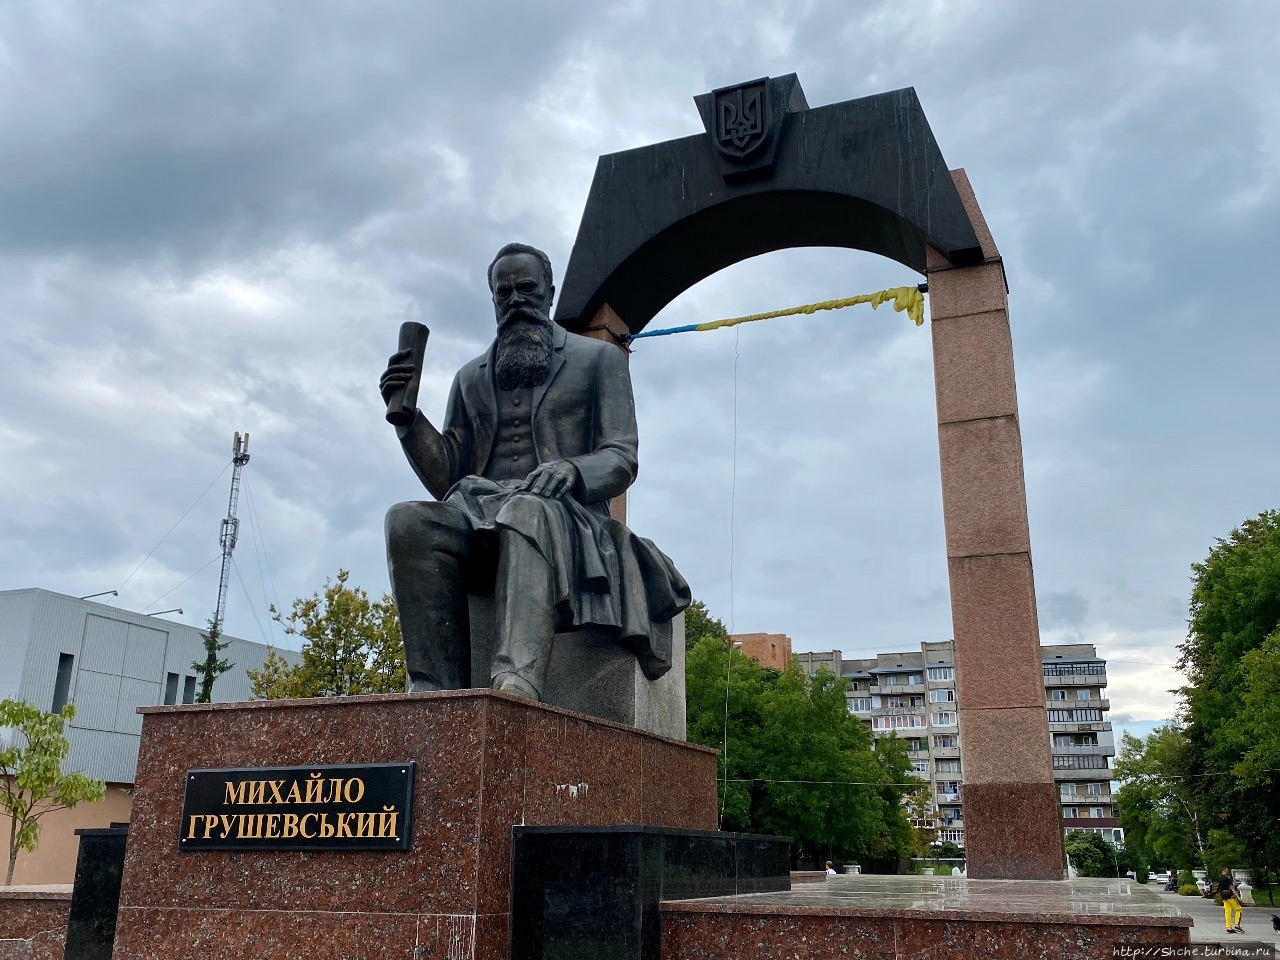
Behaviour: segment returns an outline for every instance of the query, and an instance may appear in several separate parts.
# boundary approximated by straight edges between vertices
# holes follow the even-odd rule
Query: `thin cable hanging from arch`
[[[731,680],[734,646],[732,638],[735,627],[736,605],[735,576],[736,481],[738,438],[738,398],[740,353],[739,348],[739,331],[735,330],[733,393],[733,425],[729,544],[729,577],[730,583],[729,638],[726,667],[726,679],[722,755],[724,773],[718,824],[722,829],[725,809],[727,802],[729,753],[728,748],[728,732]]]

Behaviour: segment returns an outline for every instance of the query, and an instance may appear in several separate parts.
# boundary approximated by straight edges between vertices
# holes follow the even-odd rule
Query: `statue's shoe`
[[[406,685],[406,693],[438,692],[440,687],[425,680],[421,679],[409,678]]]
[[[505,673],[493,678],[491,685],[493,689],[536,701],[540,701],[540,696],[537,690],[525,679],[514,673]]]

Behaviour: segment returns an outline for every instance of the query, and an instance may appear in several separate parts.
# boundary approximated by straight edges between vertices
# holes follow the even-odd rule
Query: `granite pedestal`
[[[656,681],[649,680],[640,669],[636,656],[622,647],[612,632],[594,627],[556,634],[552,647],[543,699],[548,703],[591,716],[620,723],[663,736],[684,740],[686,733],[684,638],[684,613],[671,620],[671,669]],[[492,652],[496,644],[495,608],[492,594],[474,593],[468,597],[471,626],[472,678],[489,677]]]
[[[811,960],[1114,960],[1113,948],[1138,944],[1173,946],[1189,944],[1191,920],[1140,885],[1127,880],[1013,881],[913,876],[881,877],[860,875],[829,877],[825,883],[801,885],[787,892],[662,903],[662,960],[737,960],[749,957],[801,957]]]
[[[136,788],[117,923],[115,960],[235,956],[261,958],[341,957],[347,960],[503,960],[508,956],[512,826],[517,825],[650,825],[706,830],[716,827],[715,752],[492,691],[471,690],[425,694],[144,708]],[[411,848],[407,851],[180,851],[178,841],[185,779],[189,769],[409,762],[417,761]]]

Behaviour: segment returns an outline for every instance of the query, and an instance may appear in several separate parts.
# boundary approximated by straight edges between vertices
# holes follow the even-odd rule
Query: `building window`
[[[73,655],[60,652],[56,676],[52,711],[58,714],[66,705],[70,699],[71,682],[75,659]]]
[[[924,751],[926,748],[926,744],[924,740],[917,738],[912,738],[907,740],[907,749],[912,752]]]
[[[917,715],[893,715],[895,716],[872,717],[872,729],[878,731],[883,731],[925,727],[925,717]]]
[[[867,712],[871,711],[871,699],[868,697],[857,697],[849,699],[849,710],[854,713]]]
[[[1102,711],[1098,709],[1078,709],[1052,709],[1048,710],[1050,722],[1085,722],[1102,720]]]
[[[190,704],[195,702],[196,690],[196,676],[189,675],[184,678],[184,686],[182,704]]]
[[[951,680],[953,676],[953,668],[949,667],[930,667],[927,672],[929,681],[942,681]]]
[[[935,726],[956,726],[957,722],[957,717],[955,712],[938,712],[933,715],[933,722]]]
[[[934,744],[935,748],[954,748],[958,746],[957,736],[953,735],[939,735],[934,737]]]
[[[929,772],[928,765],[928,761],[912,761],[912,767],[915,773],[927,779]]]
[[[172,705],[177,703],[178,686],[180,678],[179,674],[170,672],[166,677],[165,689],[163,703],[166,705]]]
[[[1054,688],[1049,691],[1051,700],[1065,701],[1067,698],[1067,690],[1059,688]]]
[[[1100,806],[1091,807],[1091,816],[1094,818],[1102,818],[1108,814],[1104,813],[1105,808]]]
[[[955,690],[949,689],[934,689],[929,692],[929,700],[933,703],[938,703],[955,702]]]
[[[1076,699],[1079,701],[1088,701],[1092,699],[1091,692],[1088,688],[1078,688],[1076,692]]]
[[[921,673],[914,673],[909,675],[908,680],[908,685],[921,685],[924,681],[924,675]]]
[[[885,698],[885,706],[889,708],[903,708],[905,705],[903,698],[899,696],[889,696]]]
[[[1109,785],[1107,784],[1094,782],[1087,785],[1087,794],[1095,796],[1101,796],[1109,793]]]
[[[1097,755],[1071,755],[1065,756],[1056,755],[1052,757],[1054,769],[1107,769],[1107,757]]]
[[[1060,785],[1060,795],[1063,797],[1068,797],[1076,795],[1076,784],[1072,783],[1064,783]]]
[[[940,797],[951,800],[953,802],[960,798],[961,785],[960,781],[939,781],[937,784],[937,792]]]
[[[955,759],[941,759],[935,761],[936,765],[936,772],[941,773],[960,773],[960,761]]]
[[[1044,663],[1043,668],[1043,676],[1048,677],[1071,676],[1105,676],[1105,663]]]
[[[1063,806],[1063,817],[1075,819],[1079,817],[1078,808],[1075,806]]]

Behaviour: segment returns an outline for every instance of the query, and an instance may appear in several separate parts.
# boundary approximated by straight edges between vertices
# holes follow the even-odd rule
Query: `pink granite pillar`
[[[928,275],[946,541],[953,621],[962,761],[963,799],[968,877],[994,879],[1061,879],[1065,873],[1062,825],[1050,754],[1028,524],[1004,267],[963,169],[952,174],[982,247],[984,263],[956,268],[935,251],[928,250]]]

